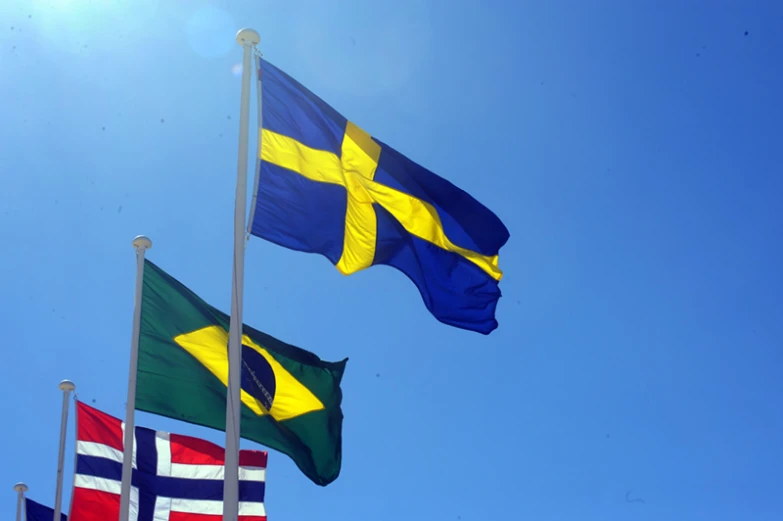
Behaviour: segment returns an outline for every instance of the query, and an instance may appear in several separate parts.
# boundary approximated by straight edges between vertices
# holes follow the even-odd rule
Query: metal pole
[[[239,486],[238,471],[241,407],[241,375],[242,315],[245,243],[244,238],[245,229],[249,127],[249,114],[252,67],[251,59],[253,47],[261,41],[257,32],[251,29],[243,29],[238,32],[236,40],[243,48],[243,60],[237,176],[236,189],[234,230],[234,249],[232,279],[232,294],[228,349],[228,358],[229,366],[226,413],[225,475],[224,480],[223,521],[238,521]]]
[[[137,262],[136,280],[130,361],[124,437],[124,443],[120,507],[120,521],[129,521],[130,494],[132,482],[132,460],[134,444],[134,421],[136,388],[142,297],[145,251],[153,246],[151,240],[145,236],[138,236],[131,242],[136,252]]]
[[[75,390],[75,385],[70,380],[64,380],[59,384],[59,388],[63,393],[63,399],[61,424],[58,461],[55,503],[53,517],[53,521],[60,521],[60,517],[62,502],[62,490],[63,474],[64,456],[69,405],[69,397],[71,392]]]
[[[27,485],[19,481],[14,487],[15,492],[16,491],[18,495],[17,506],[16,521],[22,521],[22,508],[24,500],[24,494],[28,489]]]

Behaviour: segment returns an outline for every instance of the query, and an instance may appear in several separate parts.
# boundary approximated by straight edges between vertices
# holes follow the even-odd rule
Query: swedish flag
[[[509,237],[509,232],[498,217],[468,194],[365,132],[295,80],[263,59],[258,59],[262,82],[262,122],[256,202],[251,223],[251,234],[290,249],[325,255],[345,276],[378,264],[389,265],[405,273],[418,288],[428,309],[438,320],[454,326],[487,334],[496,329],[495,308],[501,293],[498,286],[502,273],[498,265],[498,253]]]

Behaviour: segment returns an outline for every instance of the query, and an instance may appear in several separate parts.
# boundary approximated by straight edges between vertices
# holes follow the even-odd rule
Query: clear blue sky
[[[14,482],[25,480],[33,499],[53,504],[62,378],[74,380],[80,398],[118,417],[124,413],[135,269],[131,239],[144,232],[155,242],[149,257],[217,307],[229,311],[239,97],[237,29],[248,26],[260,31],[263,55],[371,133],[469,192],[501,216],[512,235],[499,260],[505,272],[496,331],[487,337],[445,326],[429,316],[414,286],[399,272],[379,266],[345,279],[324,257],[291,252],[254,238],[248,243],[244,318],[248,324],[332,360],[350,357],[344,383],[344,459],[341,477],[326,489],[314,486],[282,455],[271,452],[266,499],[270,520],[410,521],[565,520],[783,520],[783,376],[783,166],[783,32],[783,3],[771,1],[390,1],[7,0],[0,3],[0,275],[3,354],[0,455],[0,511],[8,519],[15,511]],[[224,434],[140,413],[136,421],[145,426],[224,441]],[[70,499],[74,431],[69,429],[65,505]]]

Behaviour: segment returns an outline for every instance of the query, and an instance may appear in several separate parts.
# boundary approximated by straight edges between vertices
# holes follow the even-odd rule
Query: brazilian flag
[[[145,260],[135,409],[225,431],[228,370],[227,355],[229,316],[210,306],[189,289],[148,260]],[[326,363],[313,354],[244,325],[242,347],[241,436],[289,455],[304,474],[318,485],[325,486],[337,478],[341,468],[342,398],[340,384],[347,360]]]

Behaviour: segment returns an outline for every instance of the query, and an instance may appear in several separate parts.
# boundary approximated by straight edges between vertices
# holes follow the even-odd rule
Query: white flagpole
[[[69,405],[69,397],[71,392],[75,390],[75,385],[70,380],[64,380],[59,384],[59,388],[63,393],[63,399],[61,423],[58,461],[56,487],[56,492],[53,519],[53,521],[60,521],[60,517],[62,502],[62,493],[63,471],[67,424]]]
[[[134,442],[134,425],[135,403],[141,312],[144,265],[145,251],[153,246],[151,240],[145,236],[140,235],[133,239],[132,244],[136,252],[137,262],[136,280],[130,361],[126,410],[121,491],[120,498],[120,521],[129,521],[130,496],[132,481],[132,461]]]
[[[253,48],[260,42],[260,35],[252,29],[242,29],[237,33],[236,40],[243,48],[243,60],[241,94],[239,139],[234,228],[234,248],[232,278],[232,294],[228,349],[229,368],[226,410],[225,470],[223,504],[223,521],[238,521],[239,486],[238,471],[241,407],[241,366],[243,289],[244,269],[247,174],[249,130],[250,82],[253,69],[251,60]]]
[[[18,493],[17,506],[16,521],[22,521],[22,508],[24,500],[24,494],[28,489],[27,485],[21,482],[19,482],[14,486],[14,490]]]

